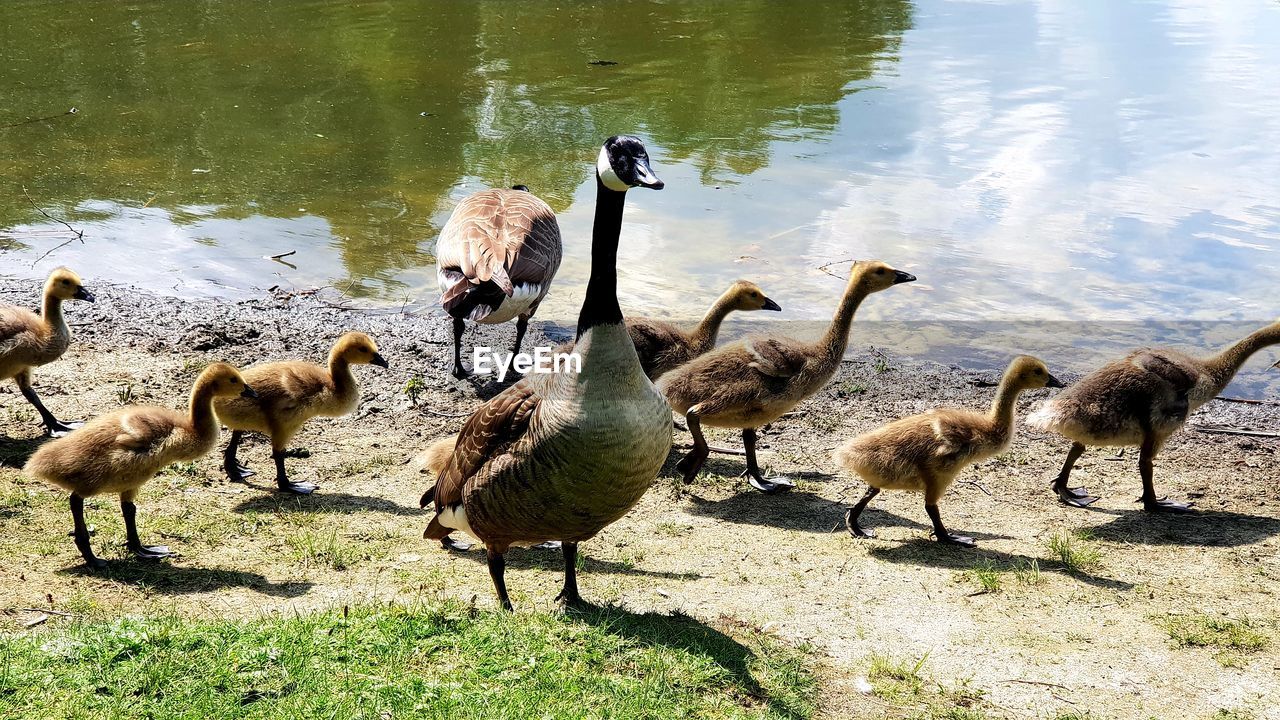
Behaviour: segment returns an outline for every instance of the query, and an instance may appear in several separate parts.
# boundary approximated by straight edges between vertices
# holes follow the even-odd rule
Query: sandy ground
[[[856,542],[843,531],[842,513],[863,487],[836,471],[829,452],[844,439],[896,417],[941,404],[983,408],[991,400],[994,375],[871,353],[855,322],[851,354],[830,386],[762,435],[762,463],[799,481],[795,491],[774,497],[754,493],[739,478],[741,458],[716,455],[695,485],[682,487],[671,462],[635,511],[584,546],[583,596],[636,611],[682,611],[701,619],[733,619],[812,646],[823,667],[822,715],[830,717],[928,717],[939,708],[965,705],[990,717],[1280,717],[1280,539],[1277,440],[1183,431],[1157,460],[1157,487],[1175,498],[1193,498],[1200,512],[1189,516],[1148,516],[1137,508],[1136,454],[1094,449],[1080,461],[1075,478],[1104,498],[1088,511],[1059,505],[1046,487],[1067,449],[1063,440],[1022,430],[1009,454],[971,469],[941,504],[949,527],[979,540],[975,551],[932,543],[920,496],[886,491],[863,517],[880,537]],[[422,596],[456,597],[494,605],[482,553],[448,554],[419,536],[427,518],[416,503],[428,480],[408,461],[432,439],[454,432],[465,414],[499,389],[494,382],[449,377],[446,325],[439,316],[347,311],[321,296],[279,296],[237,303],[177,300],[95,285],[99,302],[67,306],[75,342],[64,359],[40,370],[35,383],[49,407],[64,420],[88,417],[128,402],[182,405],[193,376],[214,359],[241,364],[284,358],[322,359],[342,330],[362,329],[376,338],[393,368],[357,368],[365,398],[354,416],[312,422],[294,442],[311,456],[288,461],[293,478],[321,484],[318,494],[302,498],[273,493],[268,448],[260,439],[245,443],[240,458],[261,472],[246,486],[226,482],[217,455],[168,471],[147,484],[138,504],[143,541],[169,545],[181,555],[158,565],[125,559],[118,509],[112,496],[90,500],[88,512],[99,554],[116,563],[102,575],[85,572],[69,536],[70,518],[63,494],[18,472],[42,438],[37,419],[10,382],[0,391],[0,626],[18,630],[36,607],[70,612],[163,612],[234,618]],[[1254,652],[1178,646],[1164,629],[1169,619],[1200,614],[1245,620],[1271,644]],[[553,612],[560,571],[559,553],[515,550],[509,557],[508,582],[519,612]],[[1278,407],[1214,402],[1191,422],[1280,429]],[[918,667],[925,690],[916,694],[865,691],[868,672],[876,658]],[[1067,536],[1097,562],[1073,571],[1048,546],[1054,536]],[[35,304],[36,283],[0,278],[0,302]],[[991,567],[1001,587],[984,593],[973,568]],[[512,326],[467,335],[506,346]],[[1023,396],[1021,413],[1049,395],[1040,391]],[[728,433],[713,433],[713,443],[738,444]],[[561,341],[530,330],[533,344]]]

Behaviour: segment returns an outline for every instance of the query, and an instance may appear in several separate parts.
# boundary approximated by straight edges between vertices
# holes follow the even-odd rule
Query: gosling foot
[[[256,475],[256,472],[244,465],[237,462],[236,463],[224,464],[224,470],[227,475],[229,481],[233,483],[246,483],[248,478]]]
[[[471,375],[470,371],[466,370],[462,365],[455,365],[452,370],[451,373],[454,377],[460,380],[467,378]]]
[[[701,470],[702,466],[705,461],[705,457],[700,459],[696,457],[692,451],[678,462],[675,469],[683,475],[682,479],[684,484],[690,484],[694,481]]]
[[[1160,513],[1183,514],[1195,512],[1191,504],[1174,501],[1167,498],[1140,498],[1144,506],[1144,511],[1152,513]]]
[[[853,509],[851,508],[846,511],[844,518],[846,527],[850,535],[856,538],[876,538],[874,531],[862,527],[853,516]]]
[[[59,438],[65,436],[74,430],[84,425],[83,421],[62,422],[55,419],[50,422],[45,424],[46,433],[53,438]]]
[[[1083,486],[1075,487],[1068,487],[1064,484],[1054,483],[1053,488],[1059,499],[1064,504],[1082,508],[1087,507],[1097,501],[1100,498],[1089,495]]]
[[[286,480],[277,480],[278,491],[301,495],[310,495],[320,488],[317,484],[306,482],[297,483]]]
[[[935,537],[939,543],[964,547],[975,547],[976,544],[973,538],[944,531],[941,533],[935,533]]]
[[[475,547],[475,543],[458,539],[450,534],[441,540],[441,544],[444,549],[455,552],[464,553],[469,551]]]
[[[744,471],[741,476],[745,476],[752,487],[761,492],[767,494],[774,494],[790,490],[795,487],[794,481],[786,477],[778,476],[767,480],[757,473],[753,473]]]
[[[109,564],[104,560],[95,556],[89,556],[84,558],[85,566],[92,571],[102,571],[108,568]]]
[[[169,557],[173,554],[167,546],[140,546],[130,548],[136,557],[142,560],[157,560]]]

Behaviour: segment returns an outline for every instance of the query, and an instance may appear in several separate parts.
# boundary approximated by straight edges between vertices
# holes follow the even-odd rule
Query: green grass
[[[1179,615],[1170,614],[1156,620],[1178,647],[1203,647],[1217,650],[1215,657],[1223,666],[1234,667],[1243,665],[1243,656],[1261,651],[1270,645],[1270,638],[1259,630],[1255,623],[1247,619],[1236,619],[1196,612],[1191,614]]]
[[[292,550],[295,558],[304,565],[326,567],[341,571],[349,568],[365,558],[362,548],[355,543],[349,542],[335,529],[327,532],[307,530],[288,536],[286,541]]]
[[[879,654],[870,655],[867,676],[875,696],[895,706],[917,706],[921,711],[910,717],[922,720],[985,720],[989,717],[984,710],[986,692],[973,685],[971,679],[962,680],[950,688],[925,676],[922,671],[928,657],[927,653],[916,661],[904,661]]]
[[[18,636],[0,636],[0,717],[44,718],[199,718],[211,720],[277,717],[394,718],[808,718],[813,710],[814,681],[806,653],[756,633],[736,638],[683,616],[634,615],[611,609],[559,616],[479,612],[458,603],[427,607],[366,609],[251,621],[194,620],[172,617],[73,622]]]
[[[1048,548],[1053,558],[1069,571],[1087,574],[1091,570],[1097,567],[1101,560],[1101,551],[1087,543],[1093,538],[1089,531],[1079,531],[1075,533],[1060,531],[1050,537],[1047,543]]]
[[[1002,592],[1005,588],[1005,578],[1010,575],[1018,585],[1033,586],[1038,585],[1043,581],[1037,561],[1033,559],[1014,563],[999,564],[988,558],[976,560],[970,569],[959,574],[960,579],[972,582],[976,587],[975,594],[992,594]]]

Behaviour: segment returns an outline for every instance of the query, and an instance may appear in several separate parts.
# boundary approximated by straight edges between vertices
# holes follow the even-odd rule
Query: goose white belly
[[[539,301],[545,293],[544,285],[530,284],[515,285],[511,296],[505,297],[497,309],[477,321],[482,324],[497,324],[506,322],[524,313],[529,311],[530,307]]]

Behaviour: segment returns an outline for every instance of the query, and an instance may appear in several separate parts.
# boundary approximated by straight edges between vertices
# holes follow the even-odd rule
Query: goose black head
[[[622,193],[633,187],[643,187],[659,190],[665,185],[652,171],[647,151],[640,139],[633,136],[624,135],[610,137],[603,145],[597,162],[597,176],[608,189]]]

